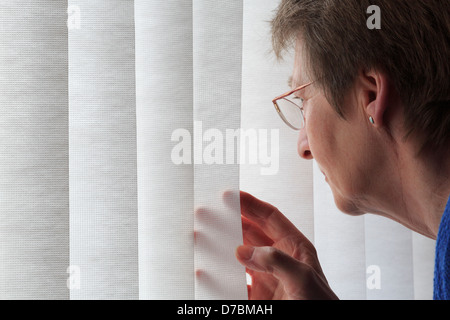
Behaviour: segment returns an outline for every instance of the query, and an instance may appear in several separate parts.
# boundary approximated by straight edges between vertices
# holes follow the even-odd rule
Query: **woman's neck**
[[[418,156],[414,148],[406,146],[405,150],[400,150],[401,157],[399,157],[398,170],[401,183],[400,188],[402,200],[401,209],[406,211],[402,215],[412,229],[433,239],[436,239],[441,219],[450,194],[450,154],[424,153]]]

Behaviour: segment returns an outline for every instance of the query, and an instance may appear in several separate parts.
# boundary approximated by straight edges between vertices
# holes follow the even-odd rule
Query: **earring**
[[[374,126],[375,122],[374,120],[371,115],[369,118],[369,120]]]

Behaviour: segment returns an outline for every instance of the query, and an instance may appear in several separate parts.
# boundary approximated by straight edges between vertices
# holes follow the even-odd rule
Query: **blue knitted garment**
[[[450,300],[450,197],[449,199],[440,223],[436,244],[435,266],[434,277],[434,288],[433,299],[438,300]]]

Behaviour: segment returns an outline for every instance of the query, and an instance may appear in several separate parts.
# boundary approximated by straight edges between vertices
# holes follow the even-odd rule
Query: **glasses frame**
[[[292,101],[285,98],[293,94],[298,91],[303,89],[311,85],[314,82],[310,82],[306,84],[304,84],[279,96],[272,100],[272,102],[277,112],[283,121],[291,128],[297,131],[303,129],[305,124],[305,120],[303,112],[303,107],[300,107],[299,105]],[[299,108],[303,119],[303,125],[300,129],[295,127],[287,120],[279,107],[277,102],[282,99],[284,99],[290,102]]]

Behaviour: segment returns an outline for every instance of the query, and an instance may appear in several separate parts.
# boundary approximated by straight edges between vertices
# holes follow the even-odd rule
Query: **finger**
[[[249,298],[249,300],[270,300],[274,299],[276,295],[279,290],[277,290],[279,281],[274,277],[271,274],[259,272],[255,272],[252,282]]]
[[[246,268],[246,273],[251,277],[251,284],[247,283],[248,296],[249,300],[264,300],[273,299],[274,295],[274,291],[276,291],[278,280],[270,274],[268,273],[256,271],[252,269]]]
[[[257,268],[253,264],[251,268],[247,267],[245,268],[246,272],[252,277],[251,291],[249,291],[249,296],[252,300],[256,300],[263,299],[263,300],[272,299],[278,286],[278,280],[274,276],[258,267]],[[250,248],[251,252],[249,255],[253,255],[253,247],[249,246],[241,246],[236,249],[236,256],[240,262],[244,264],[247,263],[248,255],[245,251]]]
[[[241,246],[236,249],[236,256],[240,263],[244,265],[247,269],[251,269],[256,272],[260,272],[272,275],[276,279],[281,283],[288,297],[295,298],[300,298],[299,291],[301,293],[306,290],[301,286],[303,285],[308,286],[310,282],[308,278],[310,277],[307,272],[307,267],[291,257],[272,247],[261,247]]]
[[[243,246],[239,246],[236,251],[236,256],[239,261],[248,268],[255,271],[270,273],[275,275],[290,274],[292,270],[295,270],[296,278],[299,276],[298,272],[301,268],[300,265],[303,265],[293,258],[279,250],[272,247],[254,247],[245,245]]]
[[[265,272],[271,274],[282,283],[285,291],[290,298],[301,299],[307,298],[311,299],[322,298],[336,298],[334,294],[324,279],[317,274],[311,267],[272,247],[261,247],[239,246],[236,251],[236,255],[239,261],[248,268],[256,271]]]
[[[236,190],[232,189],[230,190],[225,190],[222,195],[222,198],[225,204],[230,208],[237,212],[240,212],[240,194],[239,190]]]
[[[280,240],[286,237],[294,236],[303,241],[309,241],[279,210],[272,205],[257,198],[241,190],[240,194],[241,202],[241,209],[242,215],[259,226],[267,236],[276,241]]]
[[[244,217],[242,217],[243,239],[245,245],[258,246],[269,246],[273,245],[273,240],[268,237],[258,226],[250,221]]]

